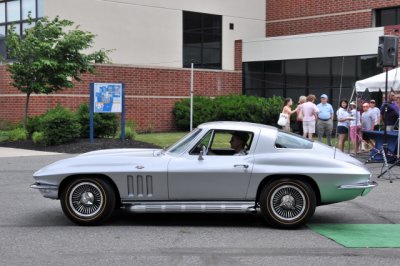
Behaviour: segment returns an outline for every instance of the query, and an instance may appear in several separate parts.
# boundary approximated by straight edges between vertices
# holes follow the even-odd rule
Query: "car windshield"
[[[302,149],[310,149],[313,147],[313,143],[311,140],[307,139],[295,134],[281,131],[279,131],[275,142],[275,147],[278,148]]]
[[[186,150],[188,146],[192,141],[194,139],[198,136],[201,131],[202,130],[197,128],[185,136],[166,150],[166,152],[174,154],[179,154]]]

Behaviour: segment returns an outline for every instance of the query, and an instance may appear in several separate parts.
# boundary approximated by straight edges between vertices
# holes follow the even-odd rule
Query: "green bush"
[[[136,125],[134,121],[129,121],[126,123],[125,130],[125,139],[129,139],[133,140],[135,139],[137,134],[135,129],[136,127]],[[118,131],[115,136],[115,139],[121,139],[121,130],[118,130]]]
[[[281,97],[276,97],[268,98],[240,95],[230,95],[226,96],[219,96],[214,99],[203,97],[194,97],[193,106],[193,126],[195,127],[202,123],[210,121],[244,121],[272,125],[276,125],[277,120],[282,108],[283,100]],[[175,104],[173,112],[175,116],[178,129],[187,130],[190,126],[190,99],[183,99]]]
[[[28,117],[27,122],[26,128],[28,132],[29,135],[32,135],[34,132],[39,130],[40,126],[40,120],[43,115],[41,116],[36,116]]]
[[[9,130],[8,136],[8,140],[13,141],[27,140],[28,136],[28,132],[23,128],[16,128],[10,131]]]
[[[79,137],[81,127],[75,114],[69,110],[61,106],[58,106],[50,110],[40,117],[40,122],[39,131],[43,132],[43,143],[46,145],[55,145],[65,143]]]
[[[110,137],[114,136],[118,129],[119,124],[117,115],[114,113],[94,113],[94,137]],[[79,122],[81,126],[80,136],[88,139],[90,132],[90,110],[88,104],[81,104],[76,112]]]
[[[214,103],[213,99],[205,97],[200,96],[196,96],[193,100],[193,126],[195,127],[198,125],[207,121],[212,121],[216,120],[215,115],[215,110]],[[178,128],[184,130],[188,130],[190,127],[190,99],[184,99],[175,103],[175,107],[173,113],[176,119],[176,123]]]
[[[42,143],[44,139],[44,134],[45,133],[36,131],[34,132],[33,132],[32,136],[32,140],[35,144]]]

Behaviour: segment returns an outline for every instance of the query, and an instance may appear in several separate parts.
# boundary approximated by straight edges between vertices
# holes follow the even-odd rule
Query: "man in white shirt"
[[[373,99],[371,99],[370,102],[370,111],[374,116],[374,130],[380,130],[380,127],[379,129],[381,118],[380,109],[376,107],[376,101]]]

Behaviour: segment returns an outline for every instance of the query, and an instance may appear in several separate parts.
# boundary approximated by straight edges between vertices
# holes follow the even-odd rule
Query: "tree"
[[[12,60],[8,65],[8,69],[14,82],[10,83],[20,91],[26,94],[25,109],[23,119],[23,125],[25,129],[28,113],[30,96],[32,93],[41,94],[47,94],[67,88],[71,88],[74,86],[73,81],[81,81],[81,74],[89,72],[94,74],[95,68],[95,63],[104,63],[109,61],[108,54],[109,50],[100,50],[89,53],[88,49],[92,47],[94,41],[95,35],[89,32],[80,30],[78,26],[74,27],[74,22],[61,19],[57,16],[52,20],[46,17],[40,19],[34,22],[29,17],[29,24],[36,24],[32,27],[25,30],[22,38],[15,31],[15,26],[11,27],[6,39],[6,44],[8,55]]]

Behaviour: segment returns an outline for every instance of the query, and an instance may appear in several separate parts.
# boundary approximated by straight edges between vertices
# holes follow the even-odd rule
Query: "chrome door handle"
[[[241,167],[247,169],[249,166],[250,165],[244,164],[235,164],[234,167]]]

